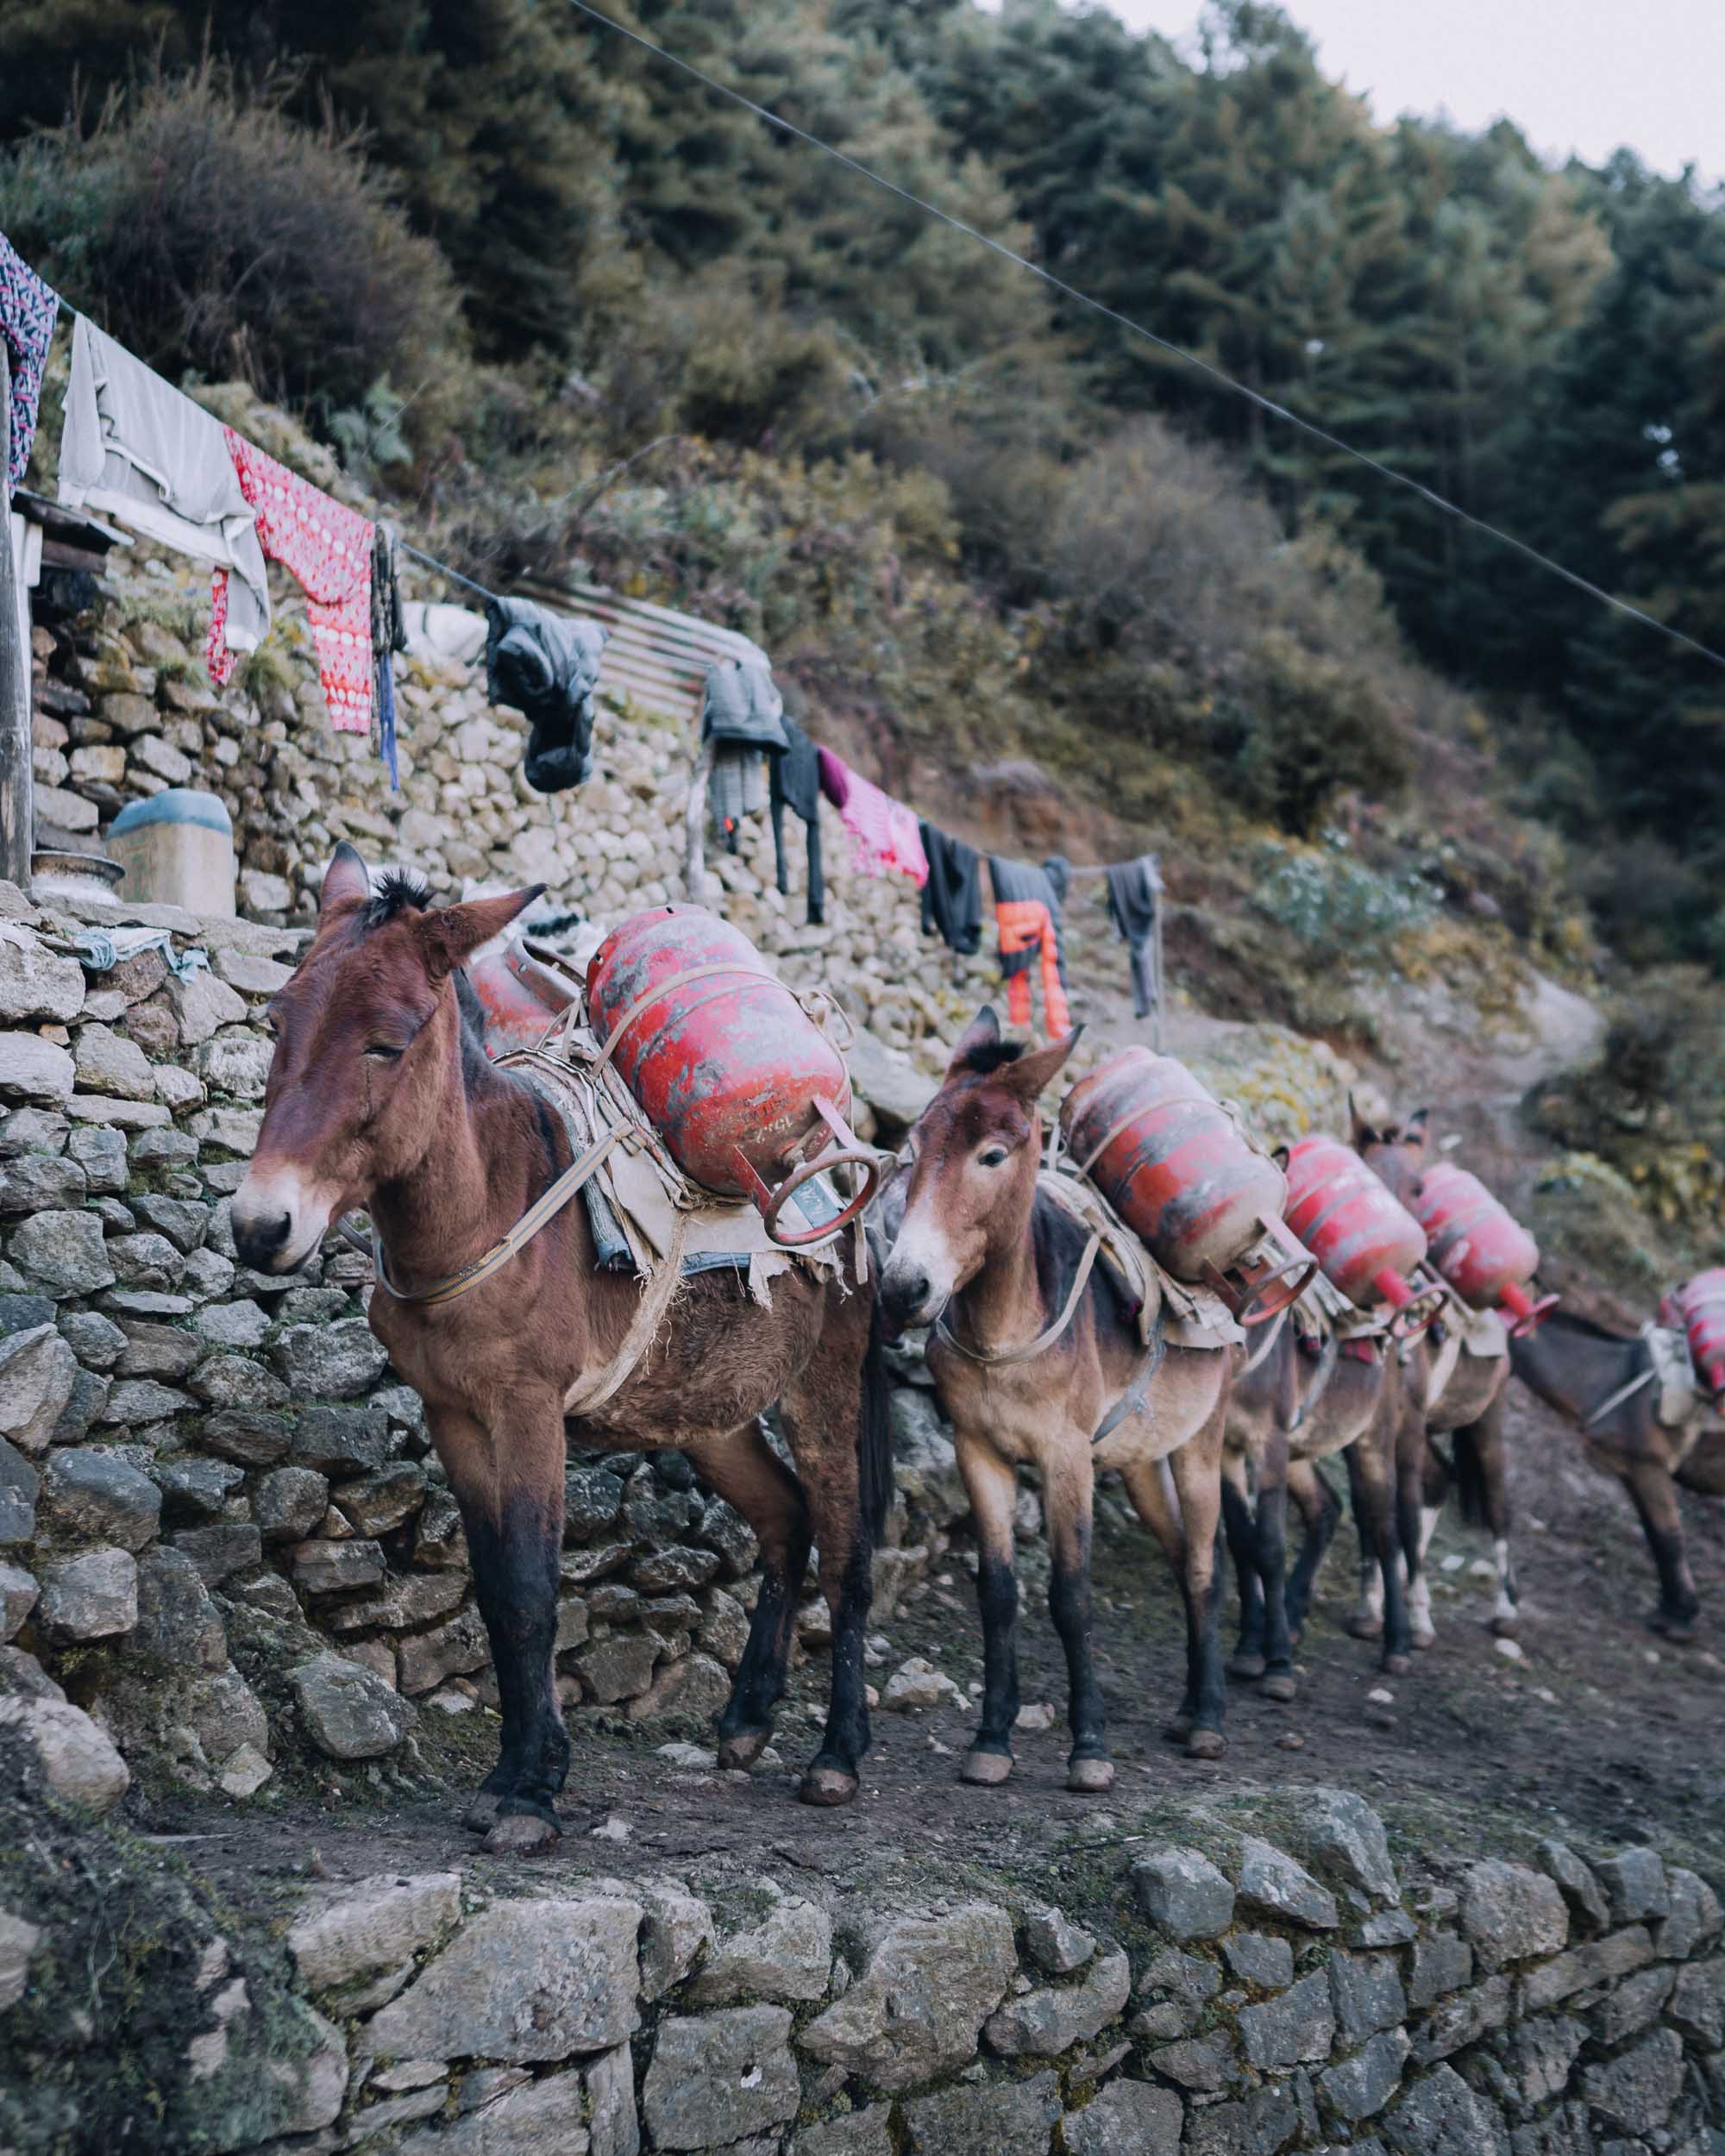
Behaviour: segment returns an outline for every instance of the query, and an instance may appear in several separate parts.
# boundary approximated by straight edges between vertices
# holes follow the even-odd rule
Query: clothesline
[[[326,701],[336,730],[369,730],[397,787],[392,656],[408,644],[394,564],[403,554],[486,602],[487,696],[522,710],[530,721],[524,776],[545,793],[583,783],[592,769],[593,699],[607,632],[599,623],[559,617],[530,601],[508,599],[317,487],[185,397],[47,285],[0,233],[0,331],[11,361],[12,396],[6,420],[8,500],[21,482],[34,441],[47,353],[62,306],[72,323],[73,343],[60,457],[60,499],[101,510],[213,569],[207,662],[214,686],[224,686],[239,655],[256,650],[271,625],[266,558],[285,566],[304,589]],[[787,717],[763,654],[754,666],[730,658],[710,667],[702,715],[703,754],[689,808],[694,823],[706,789],[733,846],[740,817],[772,805],[780,890],[787,889],[781,813],[790,805],[808,832],[810,919],[821,918],[818,793],[838,808],[861,874],[906,873],[923,891],[923,924],[964,955],[981,947],[980,856],[815,744]],[[1030,1022],[1032,964],[1039,963],[1047,1031],[1066,1030],[1060,911],[1070,878],[1106,876],[1109,916],[1131,950],[1138,1014],[1161,1012],[1157,868],[1153,856],[1121,864],[1070,864],[1057,855],[1038,867],[989,857],[989,878],[1013,1018]]]

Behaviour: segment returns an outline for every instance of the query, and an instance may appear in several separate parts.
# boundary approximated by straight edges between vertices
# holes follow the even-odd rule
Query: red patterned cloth
[[[888,869],[908,874],[920,888],[928,881],[929,868],[915,813],[850,768],[836,753],[824,747],[818,751],[821,790],[838,811],[852,842],[853,868],[859,874],[875,876]]]
[[[223,429],[242,493],[255,513],[257,535],[266,555],[283,563],[305,589],[320,676],[333,727],[337,732],[369,732],[375,679],[370,611],[374,525],[276,461],[230,429]],[[206,651],[212,680],[220,687],[230,677],[235,661],[222,642],[227,605],[228,572],[218,568],[212,581],[212,624]]]

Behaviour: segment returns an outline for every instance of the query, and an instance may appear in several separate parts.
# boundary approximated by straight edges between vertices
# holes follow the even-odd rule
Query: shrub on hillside
[[[179,78],[156,74],[111,98],[89,128],[76,120],[32,138],[0,163],[0,226],[75,305],[163,373],[242,378],[269,397],[323,411],[361,408],[375,384],[386,377],[411,392],[462,349],[457,295],[436,248],[411,232],[350,134],[301,127],[282,112],[283,82],[242,91],[224,69],[208,62]]]
[[[1290,931],[1303,943],[1326,956],[1364,956],[1377,951],[1404,931],[1426,924],[1437,911],[1439,893],[1417,870],[1394,875],[1375,869],[1354,856],[1344,833],[1326,831],[1320,849],[1305,850],[1275,843],[1262,849],[1253,902],[1258,911]]]

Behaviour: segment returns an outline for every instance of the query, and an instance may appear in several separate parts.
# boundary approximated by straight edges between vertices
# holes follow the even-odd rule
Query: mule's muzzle
[[[235,1194],[229,1220],[237,1253],[243,1263],[261,1274],[281,1275],[297,1270],[321,1242],[333,1215],[332,1194],[308,1181],[296,1169],[274,1167],[261,1171],[255,1164]]]
[[[905,1331],[931,1323],[947,1298],[936,1291],[925,1270],[914,1266],[898,1266],[889,1263],[881,1279],[878,1293],[882,1327],[889,1338],[897,1339]]]
[[[254,1270],[267,1273],[274,1271],[292,1240],[294,1224],[292,1213],[284,1209],[273,1213],[263,1213],[242,1224],[236,1210],[232,1224],[235,1247],[242,1261]]]

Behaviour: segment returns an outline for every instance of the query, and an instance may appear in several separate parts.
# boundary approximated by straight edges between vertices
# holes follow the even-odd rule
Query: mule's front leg
[[[773,1737],[773,1711],[784,1691],[787,1666],[812,1539],[805,1497],[797,1479],[768,1444],[758,1422],[753,1420],[729,1436],[691,1453],[706,1483],[743,1516],[756,1536],[760,1554],[761,1580],[747,1640],[727,1703],[717,1725],[719,1764],[731,1771],[750,1770]]]
[[[957,1457],[976,1524],[978,1541],[978,1601],[983,1637],[984,1677],[982,1721],[960,1771],[963,1780],[983,1786],[1007,1781],[1013,1767],[1013,1735],[1020,1704],[1017,1656],[1018,1591],[1013,1564],[1013,1523],[1017,1494],[1015,1470],[983,1439],[959,1430],[955,1438]]]
[[[1237,1645],[1226,1665],[1229,1675],[1247,1681],[1261,1678],[1265,1671],[1264,1589],[1258,1564],[1258,1527],[1244,1483],[1243,1471],[1237,1475],[1225,1466],[1221,1494],[1226,1539],[1234,1568],[1239,1605],[1239,1629]]]
[[[1383,1592],[1383,1649],[1380,1665],[1387,1674],[1405,1675],[1411,1666],[1411,1633],[1404,1588],[1402,1557],[1396,1531],[1394,1447],[1379,1429],[1367,1432],[1351,1449],[1357,1470],[1356,1494],[1363,1547],[1369,1546]]]
[[[1225,1755],[1226,1685],[1220,1645],[1221,1581],[1219,1564],[1221,1448],[1226,1408],[1226,1393],[1207,1424],[1172,1455],[1170,1465],[1184,1531],[1183,1584],[1188,1627],[1187,1751],[1194,1758],[1214,1760]],[[1282,1581],[1274,1583],[1279,1600]]]
[[[1102,1793],[1112,1788],[1115,1771],[1106,1745],[1104,1706],[1095,1671],[1092,1642],[1093,1604],[1090,1573],[1095,1478],[1085,1437],[1073,1432],[1066,1452],[1045,1463],[1044,1499],[1051,1548],[1050,1609],[1065,1653],[1069,1678],[1069,1720],[1073,1743],[1069,1755],[1067,1788],[1078,1793]]]
[[[561,1834],[555,1805],[568,1771],[570,1748],[556,1694],[554,1657],[564,1499],[565,1439],[561,1402],[553,1401],[504,1432],[487,1431],[470,1419],[438,1413],[430,1417],[433,1438],[461,1511],[478,1601],[490,1644],[503,1720],[499,1761],[485,1780],[467,1822],[478,1831],[488,1831],[487,1849],[530,1854],[550,1846]]]
[[[1625,1478],[1642,1526],[1659,1580],[1660,1601],[1649,1621],[1652,1627],[1680,1644],[1694,1639],[1700,1602],[1686,1554],[1676,1484],[1662,1462],[1638,1461]]]
[[[1298,1507],[1305,1526],[1300,1556],[1290,1573],[1285,1595],[1290,1643],[1296,1643],[1308,1618],[1314,1583],[1341,1515],[1341,1505],[1325,1478],[1309,1461],[1295,1461],[1289,1464],[1288,1492]]]

